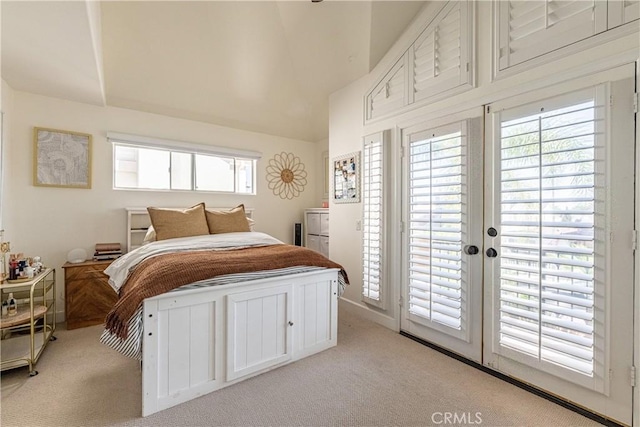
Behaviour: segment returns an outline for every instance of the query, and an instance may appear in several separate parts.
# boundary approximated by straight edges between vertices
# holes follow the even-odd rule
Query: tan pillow
[[[157,241],[156,240],[156,233],[153,227],[154,226],[149,226],[144,238],[143,241],[142,245],[145,245],[151,242]],[[250,231],[254,231],[255,222],[256,221],[248,217],[246,218],[250,229]]]
[[[205,214],[210,234],[215,234],[235,232],[250,232],[250,227],[245,214],[244,205],[239,205],[239,206],[228,211],[215,211],[205,210]]]
[[[172,209],[147,207],[152,225],[156,233],[156,240],[160,240],[209,234],[209,230],[207,224],[207,220],[204,213],[204,202],[190,208],[184,209]]]

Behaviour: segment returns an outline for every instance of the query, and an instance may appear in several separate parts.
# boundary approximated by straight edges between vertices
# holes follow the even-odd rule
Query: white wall
[[[376,121],[365,125],[364,96],[397,60],[415,39],[430,18],[431,8],[438,7],[437,3],[428,2],[415,20],[370,74],[331,95],[330,100],[330,121],[329,144],[330,158],[362,149],[362,137],[391,128],[393,151],[399,152],[399,130],[420,123],[425,123],[498,100],[613,67],[620,64],[635,61],[640,51],[640,40],[637,32],[575,54],[565,55],[559,59],[514,76],[491,81],[492,1],[478,1],[476,19],[476,88],[461,94],[414,109],[403,114]],[[399,309],[398,305],[401,271],[398,262],[391,266],[391,276],[395,279],[387,284],[389,291],[389,303],[385,311],[365,305],[360,298],[362,280],[361,267],[361,232],[355,230],[355,224],[362,216],[362,204],[331,204],[330,241],[331,259],[344,265],[352,281],[343,297],[348,307],[355,308],[372,319],[393,329],[399,329]],[[393,194],[395,201],[394,207],[399,209],[397,194]],[[395,238],[397,233],[392,233],[388,237]]]
[[[0,144],[0,170],[0,230],[4,227],[3,217],[4,219],[5,204],[2,195],[5,187],[6,165],[7,164],[6,159],[8,148],[7,148],[11,126],[11,120],[13,108],[13,91],[3,79],[1,82],[0,110],[3,114],[2,133],[2,144]],[[5,234],[5,240],[7,237]]]
[[[315,162],[318,168],[317,172],[318,174],[315,183],[315,187],[316,193],[319,198],[316,207],[321,207],[323,202],[328,200],[327,186],[328,184],[328,165],[325,165],[325,156],[328,156],[329,144],[329,139],[327,138],[321,140],[316,143],[316,160]]]
[[[74,248],[83,248],[91,253],[96,242],[119,242],[124,246],[126,242],[126,216],[124,208],[133,206],[142,207],[150,206],[173,207],[190,206],[202,201],[212,207],[231,207],[241,203],[255,209],[256,229],[270,234],[288,243],[292,242],[292,223],[302,221],[303,208],[319,206],[322,194],[317,193],[317,179],[321,171],[317,156],[317,144],[250,132],[203,123],[117,108],[95,106],[9,90],[13,95],[9,134],[6,143],[5,183],[2,203],[4,208],[4,227],[13,252],[23,252],[28,256],[40,255],[46,265],[57,268],[59,307],[64,310],[64,284],[61,266],[65,261],[67,252]],[[106,131],[111,131],[198,143],[232,147],[263,152],[257,166],[257,196],[186,192],[182,193],[112,190],[112,146],[106,139]],[[33,186],[33,126],[75,131],[93,134],[92,189],[70,189]],[[265,177],[268,160],[279,152],[290,152],[299,157],[306,168],[308,183],[301,195],[293,200],[283,200],[268,189]]]

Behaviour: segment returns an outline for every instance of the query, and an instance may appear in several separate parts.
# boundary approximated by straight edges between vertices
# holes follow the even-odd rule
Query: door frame
[[[633,426],[640,426],[640,382],[638,378],[640,366],[640,256],[638,256],[638,222],[640,218],[640,187],[639,183],[640,171],[640,122],[639,118],[640,102],[640,58],[636,60],[635,99],[636,109],[635,116],[635,146],[636,152],[635,165],[636,187],[635,199],[636,241],[634,271],[634,309],[633,336],[635,337],[634,354],[634,362],[635,381],[633,397]]]

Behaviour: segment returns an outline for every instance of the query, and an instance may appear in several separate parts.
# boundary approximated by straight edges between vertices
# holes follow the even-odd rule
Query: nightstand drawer
[[[118,299],[118,295],[108,283],[108,277],[103,271],[112,261],[88,261],[83,263],[73,264],[68,263],[63,266],[65,273],[65,315],[68,329],[72,329],[104,323],[105,318]]]
[[[69,280],[100,279],[98,278],[108,277],[104,274],[104,270],[110,263],[102,263],[104,264],[84,265],[75,267],[73,266],[69,266],[65,267],[65,279]]]

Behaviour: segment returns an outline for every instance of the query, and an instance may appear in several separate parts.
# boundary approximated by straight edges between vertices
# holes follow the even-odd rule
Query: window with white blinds
[[[599,0],[534,0],[530,1],[511,0],[498,2],[498,19],[499,69],[502,70],[560,48],[595,35],[607,29],[607,2]]]
[[[467,81],[467,52],[468,46],[466,42],[468,29],[466,25],[466,4],[464,8],[460,2],[450,2],[433,21],[411,47],[410,52],[410,59],[412,75],[412,93],[415,101],[440,93],[457,86]]]
[[[363,280],[362,295],[365,302],[378,306],[383,307],[384,301],[382,287],[383,267],[383,223],[384,183],[383,177],[384,167],[384,141],[383,134],[381,133],[366,138],[364,143],[362,165],[363,234]]]
[[[425,24],[423,31],[407,48],[404,54],[366,96],[365,100],[367,121],[391,115],[412,107],[417,107],[429,101],[472,88],[473,56],[473,40],[474,2],[470,0],[434,2],[433,14]]]
[[[406,75],[405,60],[403,56],[389,72],[385,78],[371,93],[368,97],[367,119],[372,119],[382,117],[400,109],[406,105]]]
[[[531,357],[536,363],[541,361],[569,369],[583,375],[592,376],[601,340],[596,338],[597,315],[603,311],[600,306],[603,283],[598,271],[604,271],[604,175],[603,170],[604,106],[596,102],[595,90],[578,94],[570,101],[565,100],[548,109],[540,105],[501,113],[500,130],[500,241],[499,345]]]
[[[417,317],[429,322],[434,322],[458,330],[462,329],[464,312],[464,301],[467,287],[463,273],[465,269],[461,245],[465,239],[464,225],[467,212],[466,177],[466,151],[461,130],[453,130],[448,127],[445,131],[423,132],[410,137],[408,153],[408,254],[408,310],[413,319]]]

